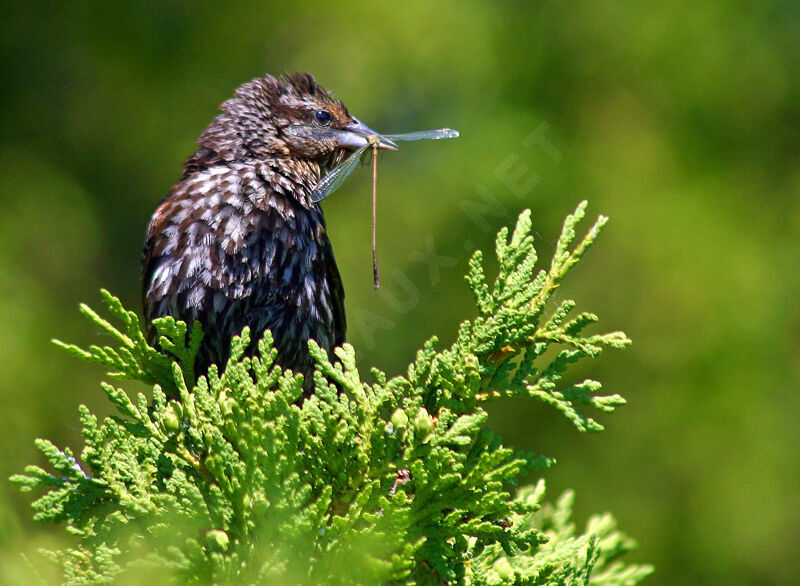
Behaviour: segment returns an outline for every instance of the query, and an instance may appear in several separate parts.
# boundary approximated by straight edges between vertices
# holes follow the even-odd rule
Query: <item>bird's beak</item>
[[[354,122],[343,129],[347,132],[341,133],[337,140],[338,146],[354,150],[372,144],[371,139],[378,139],[377,148],[384,150],[398,150],[397,145],[391,140],[381,135],[354,118]]]

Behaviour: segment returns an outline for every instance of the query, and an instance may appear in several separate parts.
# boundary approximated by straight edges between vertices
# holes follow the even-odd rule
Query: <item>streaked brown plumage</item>
[[[252,329],[252,352],[266,328],[272,331],[278,351],[278,364],[305,374],[309,383],[313,365],[306,348],[311,337],[328,351],[345,341],[346,328],[343,287],[328,237],[322,211],[309,195],[321,176],[373,132],[350,115],[344,105],[319,86],[309,74],[297,74],[280,78],[265,76],[244,84],[221,107],[222,111],[201,135],[198,150],[186,161],[183,175],[154,214],[148,228],[144,250],[143,283],[145,320],[153,339],[152,319],[169,315],[188,322],[201,321],[205,335],[195,369],[200,375],[214,362],[223,368],[229,354],[230,339],[248,325]],[[286,129],[296,124],[328,126],[347,131],[348,140],[318,140],[293,134]]]

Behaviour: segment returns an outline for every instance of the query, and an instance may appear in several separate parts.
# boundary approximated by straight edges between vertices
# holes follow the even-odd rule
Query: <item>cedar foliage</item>
[[[617,558],[635,546],[608,515],[593,517],[581,533],[570,521],[573,493],[566,493],[553,505],[544,504],[544,481],[516,490],[518,476],[551,466],[551,459],[510,449],[487,426],[487,402],[520,395],[551,404],[584,433],[604,429],[587,411],[612,412],[625,401],[618,395],[601,395],[601,384],[593,379],[566,386],[561,380],[570,364],[631,343],[623,332],[586,335],[582,330],[598,319],[593,313],[576,313],[573,300],[550,309],[553,293],[594,242],[607,219],[602,216],[576,244],[576,224],[584,217],[586,201],[566,220],[549,269],[538,269],[529,210],[522,213],[511,235],[504,227],[495,240],[499,273],[492,283],[486,280],[480,250],[470,259],[467,281],[477,301],[478,317],[461,325],[453,345],[440,350],[436,338],[428,339],[405,374],[391,378],[374,368],[369,383],[361,378],[353,347],[345,343],[333,360],[312,341],[309,346],[317,365],[314,394],[303,400],[302,376],[280,369],[269,332],[259,343],[257,356],[245,357],[250,332],[233,339],[230,362],[195,380],[192,365],[203,332],[168,318],[157,320],[160,350],[147,344],[135,313],[124,309],[118,299],[103,290],[107,310],[120,326],[114,325],[84,305],[81,312],[115,340],[113,345],[84,348],[55,342],[77,357],[108,367],[110,379],[138,380],[152,386],[152,393],[133,396],[106,382],[101,387],[118,414],[101,421],[82,405],[78,411],[86,445],[79,456],[42,438],[36,441],[51,470],[32,465],[11,479],[23,490],[44,492],[33,504],[35,520],[61,523],[76,537],[74,546],[48,554],[62,565],[66,584],[139,583],[147,579],[190,584],[634,584],[651,572],[650,566],[625,564]]]

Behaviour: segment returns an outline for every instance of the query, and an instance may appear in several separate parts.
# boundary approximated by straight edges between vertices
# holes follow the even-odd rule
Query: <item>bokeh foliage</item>
[[[379,170],[379,243],[385,288],[376,295],[370,288],[368,181],[356,177],[324,206],[347,292],[351,337],[361,361],[397,374],[431,331],[452,341],[456,323],[470,315],[471,302],[462,282],[464,247],[490,246],[492,234],[524,207],[532,207],[537,229],[551,235],[565,213],[583,196],[615,219],[602,246],[569,286],[570,297],[585,300],[638,341],[630,351],[593,365],[593,373],[613,389],[629,389],[630,404],[601,435],[587,442],[565,425],[541,420],[525,403],[491,411],[492,425],[513,445],[535,447],[563,461],[547,474],[552,495],[572,485],[580,489],[576,515],[609,508],[641,543],[640,556],[660,568],[650,583],[792,583],[800,575],[795,544],[800,517],[800,429],[795,422],[800,406],[800,279],[800,170],[797,137],[800,133],[800,10],[795,2],[458,2],[331,5],[317,1],[290,2],[14,3],[0,22],[0,164],[3,213],[0,217],[0,406],[8,416],[0,432],[3,478],[36,457],[28,438],[45,435],[60,445],[78,443],[79,431],[70,416],[80,401],[103,410],[93,391],[99,373],[78,366],[49,344],[49,337],[105,344],[102,332],[89,332],[73,309],[103,286],[122,294],[126,307],[139,307],[139,252],[148,217],[175,179],[198,134],[236,85],[266,71],[310,70],[370,126],[391,132],[452,125],[463,133],[453,144],[415,145],[384,157]],[[54,538],[29,526],[26,501],[5,484],[0,487],[0,563],[12,577],[20,549],[33,549]],[[480,185],[495,197],[494,214],[469,216],[459,202],[481,200]],[[538,128],[557,151],[525,141]],[[528,167],[516,181],[507,177],[521,165]]]

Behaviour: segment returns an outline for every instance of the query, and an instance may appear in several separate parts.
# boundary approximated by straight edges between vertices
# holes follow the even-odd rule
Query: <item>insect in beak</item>
[[[321,140],[333,140],[338,147],[349,149],[353,151],[345,160],[324,176],[314,188],[311,194],[312,201],[318,202],[327,197],[340,187],[358,165],[363,155],[369,147],[372,151],[372,218],[373,222],[372,241],[374,286],[379,287],[376,246],[376,201],[377,179],[377,156],[379,150],[398,150],[397,141],[416,141],[424,139],[437,139],[456,138],[460,135],[457,130],[446,128],[420,131],[402,134],[383,135],[366,126],[355,118],[353,123],[341,129],[324,128],[300,125],[289,127],[288,131],[296,136]]]
[[[372,129],[355,118],[354,122],[344,128],[345,132],[337,137],[337,143],[342,147],[354,150],[368,146],[376,147],[381,150],[397,150],[398,146],[395,142]]]

